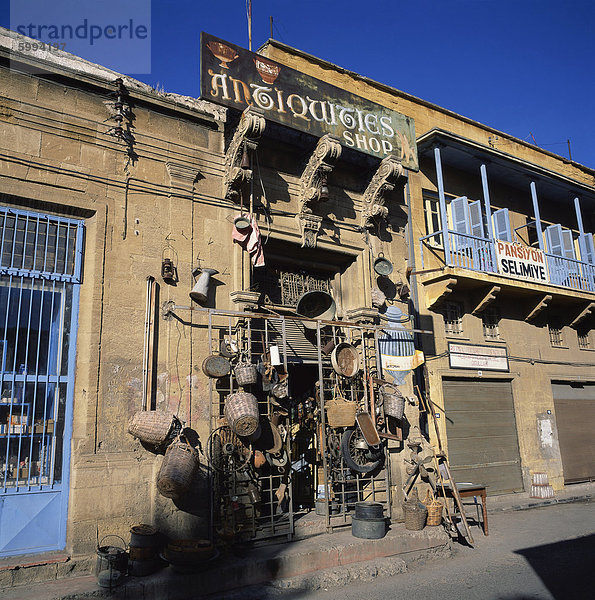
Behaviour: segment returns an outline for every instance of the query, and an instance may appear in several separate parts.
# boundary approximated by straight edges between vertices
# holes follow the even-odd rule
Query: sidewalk
[[[99,588],[94,576],[74,577],[32,585],[27,585],[6,589],[3,594],[3,600],[14,600],[18,599],[43,600],[108,597],[113,598],[141,598],[145,600],[195,598],[277,580],[282,587],[291,587],[291,579],[318,576],[323,572],[330,578],[339,576],[345,584],[350,578],[332,571],[350,565],[351,578],[362,580],[368,571],[370,576],[393,575],[406,569],[405,558],[412,560],[438,555],[449,556],[451,547],[449,537],[441,527],[428,527],[421,531],[407,531],[402,524],[394,524],[383,540],[369,540],[354,538],[349,526],[332,534],[321,534],[287,543],[270,544],[256,548],[242,546],[212,562],[213,566],[191,574],[177,573],[168,567],[151,576],[141,578],[129,577],[125,584],[111,591]],[[383,562],[379,573],[375,562],[379,560]]]
[[[109,597],[118,599],[169,600],[196,598],[271,582],[278,588],[318,589],[328,586],[345,585],[354,581],[361,582],[405,572],[409,563],[434,557],[450,557],[453,544],[443,527],[427,527],[420,532],[406,530],[403,524],[392,524],[385,538],[378,540],[354,539],[349,526],[330,534],[324,532],[324,524],[313,516],[305,519],[297,531],[301,537],[289,543],[282,542],[252,547],[248,545],[238,546],[233,553],[224,553],[208,568],[192,574],[180,574],[167,567],[152,576],[140,578],[129,577],[125,584],[111,591],[98,587],[95,576],[81,573],[68,577],[13,587],[7,581],[3,586],[2,600],[43,600],[93,598]],[[504,496],[488,497],[488,514],[593,499],[595,483],[586,483],[568,487],[551,499],[533,499],[527,493]],[[26,566],[12,572],[16,575],[14,583],[27,581]],[[481,530],[473,525],[472,535],[484,537]],[[68,572],[69,563],[66,557],[63,572]],[[473,519],[472,508],[467,508],[466,513]]]

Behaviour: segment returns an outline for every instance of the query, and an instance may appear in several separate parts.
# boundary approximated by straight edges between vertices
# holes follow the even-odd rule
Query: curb
[[[531,509],[560,504],[564,504],[578,502],[589,501],[593,500],[593,494],[585,494],[583,495],[575,496],[564,498],[554,498],[536,502],[532,502],[525,504],[512,505],[503,507],[494,507],[488,508],[488,513],[493,512],[518,511]]]

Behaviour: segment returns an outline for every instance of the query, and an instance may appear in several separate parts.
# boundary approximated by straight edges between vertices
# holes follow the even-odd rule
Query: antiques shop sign
[[[509,371],[507,352],[506,347],[464,344],[448,342],[449,360],[449,364],[451,368],[475,369],[479,370],[500,371]]]
[[[380,158],[393,154],[408,169],[418,171],[418,162],[413,119],[302,73],[203,32],[201,36],[201,98],[243,111],[247,106],[254,106],[263,110],[267,119],[319,137],[329,133],[338,137],[343,145]]]
[[[545,283],[549,281],[544,253],[540,250],[523,245],[497,240],[495,244],[496,250],[498,272],[503,275],[507,275],[519,279]]]

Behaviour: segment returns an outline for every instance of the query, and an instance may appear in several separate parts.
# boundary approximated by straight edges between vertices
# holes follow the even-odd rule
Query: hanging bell
[[[217,269],[205,268],[200,271],[200,275],[189,295],[192,300],[203,306],[207,303],[208,296],[212,275],[218,274]]]

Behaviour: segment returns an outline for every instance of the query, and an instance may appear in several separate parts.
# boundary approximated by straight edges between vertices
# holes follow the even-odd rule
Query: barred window
[[[559,347],[563,346],[562,327],[560,321],[556,319],[552,321],[548,324],[548,329],[550,342],[553,347]]]
[[[494,340],[500,339],[499,327],[500,315],[500,311],[494,307],[488,307],[482,314],[483,333],[485,339]]]
[[[578,342],[579,349],[590,349],[591,347],[590,334],[590,330],[586,328],[582,328],[577,330],[577,334]]]
[[[459,335],[463,333],[463,326],[462,322],[463,308],[461,303],[455,302],[447,302],[444,306],[443,312],[445,327],[445,333],[453,335]]]

